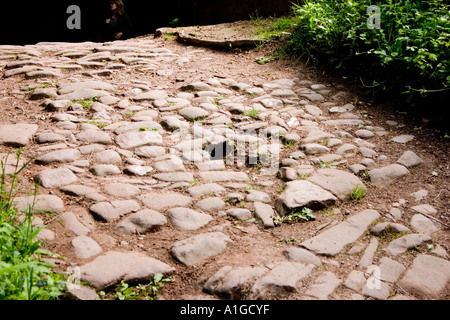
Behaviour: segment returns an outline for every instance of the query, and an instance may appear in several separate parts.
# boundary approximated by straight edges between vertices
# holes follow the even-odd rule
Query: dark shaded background
[[[18,1],[10,2],[2,11],[2,16],[0,20],[0,44],[33,44],[39,42],[56,42],[60,41],[71,42],[96,41],[97,37],[106,18],[110,16],[109,0],[51,0],[45,1],[22,2]],[[134,26],[136,36],[152,33],[158,28],[169,26],[171,21],[178,17],[178,26],[214,24],[239,20],[248,20],[250,15],[269,16],[279,16],[290,11],[291,0],[165,0],[154,1],[130,0],[123,0],[126,11],[131,18]],[[78,5],[81,10],[81,30],[70,30],[65,26],[70,14],[65,13],[70,5]]]

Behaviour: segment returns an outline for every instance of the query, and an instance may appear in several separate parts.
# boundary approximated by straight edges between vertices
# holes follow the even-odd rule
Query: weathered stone
[[[99,144],[108,145],[113,143],[113,141],[109,134],[105,132],[95,129],[90,129],[92,130],[87,130],[82,132],[77,135],[77,139],[81,142],[92,144]]]
[[[264,276],[257,280],[251,289],[250,298],[253,299],[267,299],[277,297],[281,294],[295,292],[299,281],[303,279],[309,275],[316,266],[312,264],[305,264],[297,262],[282,262],[274,267]]]
[[[107,222],[111,222],[116,220],[120,218],[121,216],[131,212],[134,212],[140,209],[140,205],[136,201],[132,200],[117,200],[119,201],[106,202],[102,202],[92,205],[89,209],[92,214],[101,219]]]
[[[342,284],[342,281],[335,276],[332,272],[326,271],[320,277],[316,279],[315,283],[308,288],[305,293],[307,296],[311,296],[316,298],[320,300],[328,300],[329,296],[334,293],[337,288]]]
[[[90,233],[90,229],[79,222],[75,215],[71,212],[64,212],[60,217],[65,229],[69,230],[76,234],[78,236],[85,236],[89,234]]]
[[[94,259],[93,261],[81,266],[81,280],[86,282],[98,290],[102,290],[123,280],[128,283],[133,282],[144,281],[152,279],[155,274],[160,273],[167,276],[174,272],[174,268],[160,261],[138,252],[121,252],[111,251]]]
[[[175,207],[167,210],[168,217],[171,223],[176,229],[181,230],[196,230],[208,224],[208,223],[214,219],[209,215],[192,210],[188,208],[182,207]]]
[[[443,292],[448,288],[448,283],[450,279],[450,263],[448,260],[428,255],[418,255],[414,260],[411,268],[407,271],[405,275],[398,283],[401,287],[411,293],[420,295],[424,297],[429,297],[438,299]]]
[[[156,171],[163,172],[184,171],[186,171],[186,169],[181,159],[175,156],[170,156],[170,158],[169,159],[155,162],[154,167]]]
[[[363,272],[355,270],[351,271],[343,285],[348,288],[352,289],[358,292],[360,292],[363,288],[367,281],[365,277]]]
[[[70,170],[66,168],[59,168],[57,169],[48,169],[40,172],[36,177],[42,187],[47,188],[53,188],[62,186],[74,183],[78,180],[77,176]]]
[[[408,168],[417,166],[423,163],[423,160],[414,153],[415,152],[409,151],[405,151],[401,157],[397,160],[397,163],[401,164],[407,167]]]
[[[178,207],[189,207],[192,203],[192,198],[188,196],[185,196],[175,192],[171,192],[161,193],[151,192],[153,193],[148,193],[138,197],[139,200],[143,202],[146,207],[156,210],[161,210],[165,208]]]
[[[385,300],[390,296],[391,292],[391,288],[389,284],[385,282],[381,281],[374,276],[370,277],[369,278],[366,283],[362,290],[362,294],[366,296],[368,296],[378,300]]]
[[[108,165],[119,164],[122,160],[120,154],[113,150],[105,150],[94,154],[93,158],[95,162],[96,162],[100,164],[110,164]]]
[[[307,144],[301,146],[301,147],[303,151],[307,154],[311,155],[327,153],[331,151],[329,148],[323,145],[315,143],[309,143]]]
[[[134,101],[140,101],[138,102],[145,101],[153,101],[163,99],[169,98],[168,97],[167,93],[163,90],[149,90],[151,91],[144,92],[140,94],[135,95],[132,99]]]
[[[369,244],[364,252],[359,262],[359,266],[363,268],[367,268],[368,267],[372,264],[374,256],[378,248],[379,243],[377,239],[376,238],[372,238]]]
[[[191,196],[197,198],[201,197],[205,195],[214,194],[214,195],[219,194],[226,191],[223,187],[215,183],[208,183],[206,184],[198,185],[188,188],[187,191]]]
[[[115,138],[116,143],[118,144],[120,148],[126,149],[130,149],[147,145],[161,145],[163,140],[161,135],[157,132],[151,131],[144,131],[142,132],[128,132],[121,134]]]
[[[420,204],[410,208],[413,210],[413,211],[427,215],[433,215],[437,213],[437,210],[432,206],[428,204]]]
[[[431,234],[439,230],[435,225],[432,220],[421,214],[415,214],[411,219],[410,223],[411,227],[414,232],[419,233]]]
[[[408,174],[409,174],[409,170],[403,166],[398,164],[391,164],[391,165],[384,167],[372,170],[368,172],[372,185],[379,187],[386,186],[390,184],[396,180]]]
[[[305,263],[306,264],[312,264],[317,266],[321,266],[322,264],[321,259],[311,252],[307,250],[302,248],[291,247],[289,248],[284,250],[283,253],[286,257],[288,259],[292,261]]]
[[[150,209],[145,209],[138,212],[132,214],[124,219],[116,226],[116,230],[120,231],[121,233],[128,234],[144,234],[153,231],[166,224],[167,224],[167,220],[165,216],[158,212]]]
[[[430,243],[432,239],[429,235],[423,234],[409,234],[396,239],[390,242],[388,246],[385,250],[385,252],[393,256],[399,255],[405,252],[410,249],[417,247],[426,243]]]
[[[205,172],[199,172],[198,174],[200,178],[206,181],[217,182],[222,182],[235,181],[244,182],[249,180],[249,179],[248,175],[244,172],[222,171],[209,171]]]
[[[155,179],[170,182],[176,182],[183,181],[190,182],[194,181],[193,173],[189,172],[167,172],[169,173],[164,173],[154,174],[153,177]]]
[[[360,238],[365,232],[368,226],[374,221],[379,218],[380,214],[374,210],[365,210],[353,216],[352,216],[345,221],[335,226],[328,229],[314,237],[301,243],[300,246],[304,247],[321,255],[332,256],[339,254],[345,246],[354,242]]]
[[[32,212],[45,212],[49,213],[52,212],[57,213],[61,212],[64,208],[64,203],[62,199],[56,196],[52,195],[37,195],[36,197],[32,196],[26,197],[16,197],[13,202],[16,209],[20,211],[24,212],[30,208],[32,209]]]
[[[63,150],[59,150],[48,153],[38,157],[36,160],[37,163],[47,164],[56,163],[63,163],[72,162],[78,159],[81,155],[81,154],[78,150],[74,149],[61,149]]]
[[[104,191],[105,189],[106,194],[119,198],[124,198],[126,199],[135,196],[140,193],[140,188],[134,185],[123,183],[109,183],[104,186]]]
[[[315,185],[308,181],[302,180],[292,181],[287,183],[284,192],[276,199],[275,206],[278,213],[283,216],[295,211],[300,210],[304,207],[307,207],[314,210],[319,209],[333,205],[337,199],[334,195],[318,186]]]
[[[315,174],[307,180],[330,192],[341,200],[349,199],[353,190],[358,186],[364,187],[363,182],[356,176],[352,174],[345,171],[334,169],[319,169]]]
[[[90,187],[89,187],[82,185],[67,185],[62,187],[61,186],[60,190],[65,193],[74,196],[84,196],[96,192],[96,190]]]
[[[247,209],[239,208],[234,208],[226,211],[226,214],[238,220],[243,220],[245,221],[251,219],[253,216],[251,212]]]
[[[161,156],[165,154],[165,148],[160,146],[145,146],[143,147],[142,147],[135,149],[135,152],[137,156],[145,158],[149,158]]]
[[[215,273],[212,277],[208,279],[203,287],[203,291],[207,293],[230,299],[242,299],[246,298],[247,292],[244,291],[253,285],[255,281],[266,273],[265,268],[259,267],[242,267],[234,268],[230,266],[225,266]]]
[[[74,248],[75,253],[79,258],[83,259],[87,259],[96,255],[97,255],[103,251],[97,242],[91,238],[87,236],[78,236],[72,240],[72,244]]]
[[[109,165],[99,164],[100,165],[95,165],[91,167],[89,171],[93,174],[97,176],[103,176],[116,175],[121,174],[121,172],[119,168],[117,166],[113,165]]]
[[[415,137],[412,135],[399,135],[401,136],[397,136],[391,139],[391,141],[404,144],[405,143],[412,141]]]
[[[255,190],[248,190],[248,193],[245,199],[248,202],[260,202],[267,203],[271,202],[271,200],[270,196],[266,193],[261,191]]]
[[[226,204],[221,198],[217,197],[209,197],[211,198],[206,198],[197,202],[195,205],[198,208],[204,211],[212,213],[216,213],[223,209],[226,205]]]
[[[275,211],[273,210],[272,206],[269,205],[261,202],[254,202],[255,216],[261,220],[262,220],[263,224],[265,228],[272,228],[275,226],[273,220],[273,219],[276,215]]]
[[[89,89],[107,91],[112,93],[115,92],[115,87],[107,83],[99,81],[85,81],[83,82],[79,82],[68,84],[63,84],[59,85],[58,94],[62,95],[74,92],[81,89]]]
[[[201,108],[195,107],[187,107],[180,110],[179,113],[181,115],[187,120],[192,121],[196,121],[204,118],[209,115],[209,112]]]
[[[222,253],[226,249],[227,245],[234,242],[227,236],[220,232],[213,232],[211,233],[201,234],[175,243],[171,249],[171,254],[179,261],[187,266],[191,266],[199,263],[204,260]]]
[[[57,142],[61,142],[65,141],[66,138],[62,135],[54,133],[42,133],[35,136],[35,142],[39,144],[52,143]]]
[[[380,280],[395,283],[403,273],[404,272],[406,268],[400,263],[387,257],[382,257],[380,260],[379,269],[380,267]]]
[[[25,147],[29,142],[33,135],[37,132],[38,126],[34,124],[15,124],[13,125],[0,125],[0,145],[5,145],[13,147]]]

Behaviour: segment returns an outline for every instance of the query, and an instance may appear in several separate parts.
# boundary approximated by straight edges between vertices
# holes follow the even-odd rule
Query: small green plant
[[[165,283],[173,281],[169,278],[164,278],[164,275],[160,273],[156,273],[150,283],[146,285],[139,284],[136,286],[131,286],[122,280],[116,287],[116,292],[112,295],[112,299],[117,300],[152,300],[159,299],[158,294],[159,290],[163,288]],[[104,298],[108,295],[102,290],[99,295]]]
[[[0,300],[50,300],[55,299],[62,295],[66,285],[61,274],[52,272],[53,265],[41,261],[40,256],[51,254],[40,247],[42,241],[35,239],[43,227],[37,229],[33,225],[33,205],[29,206],[22,214],[14,206],[14,199],[19,189],[18,175],[22,172],[32,159],[19,168],[19,161],[23,149],[18,149],[9,152],[1,165],[2,172],[0,190]],[[15,167],[15,172],[11,174],[6,174],[6,165],[8,156],[15,151],[17,161]],[[35,185],[35,197],[39,186]]]
[[[356,200],[358,201],[360,200],[366,195],[367,191],[365,187],[361,185],[357,185],[352,191],[350,197],[352,200]]]
[[[285,140],[284,143],[285,146],[289,148],[292,147],[295,143],[295,141],[293,140]]]
[[[79,104],[83,106],[83,108],[90,109],[94,103],[97,99],[96,94],[89,99],[80,99],[73,102]]]
[[[245,110],[243,111],[244,115],[245,115],[252,118],[257,118],[260,112],[261,111],[254,109],[250,109],[252,110]]]
[[[293,211],[289,214],[285,216],[281,217],[275,217],[273,218],[274,224],[279,226],[283,223],[293,223],[303,221],[312,221],[316,219],[314,215],[312,210],[306,207],[305,207],[300,211]]]

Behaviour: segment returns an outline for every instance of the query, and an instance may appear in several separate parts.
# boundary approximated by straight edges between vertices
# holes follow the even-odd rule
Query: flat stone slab
[[[370,179],[372,185],[379,187],[386,186],[390,184],[396,180],[408,174],[409,174],[409,170],[405,167],[399,164],[392,164],[385,167],[374,169],[368,172]]]
[[[192,173],[190,172],[168,172],[166,173],[162,173],[154,174],[153,177],[155,179],[168,182],[179,182],[183,181],[190,182],[194,181],[194,177]]]
[[[300,246],[304,247],[321,255],[334,256],[340,253],[346,245],[350,244],[358,240],[365,232],[368,226],[374,221],[380,217],[380,214],[375,210],[365,210],[349,218],[345,221],[327,230],[312,238],[301,243]]]
[[[161,145],[163,141],[162,136],[158,132],[150,131],[145,131],[141,132],[128,132],[118,135],[115,139],[116,143],[118,144],[120,148],[126,149],[130,149],[143,146],[150,145]]]
[[[188,208],[182,207],[176,207],[168,210],[167,209],[167,213],[169,220],[173,226],[175,228],[179,230],[196,230],[208,224],[208,223],[214,219],[210,215],[199,212]]]
[[[0,145],[5,145],[13,147],[23,147],[27,145],[31,139],[33,135],[37,132],[38,126],[34,124],[16,124],[12,125],[0,125]]]
[[[208,171],[204,172],[199,172],[198,175],[200,178],[206,181],[217,182],[224,182],[235,181],[244,182],[249,180],[249,179],[248,175],[244,172],[222,171]]]
[[[206,184],[198,185],[188,188],[187,191],[192,197],[199,198],[205,195],[212,194],[216,194],[221,193],[226,191],[226,189],[218,184],[214,183],[208,183]]]
[[[349,198],[353,190],[358,186],[364,186],[363,182],[359,178],[353,174],[342,170],[332,169],[319,169],[315,174],[307,180],[330,192],[334,195],[341,200],[345,200]]]
[[[60,84],[58,87],[58,93],[61,95],[67,94],[82,89],[87,89],[100,90],[107,91],[112,93],[115,92],[115,87],[107,83],[99,81],[83,81],[85,82],[80,82],[65,84]]]
[[[48,169],[40,172],[36,177],[42,187],[47,188],[54,188],[66,185],[72,184],[78,180],[77,176],[70,170],[66,168],[59,168],[57,169]]]
[[[272,206],[265,203],[259,202],[254,202],[254,206],[255,216],[261,220],[263,222],[264,228],[271,228],[275,227],[273,220],[277,213],[273,210]]]
[[[161,210],[165,208],[180,207],[180,206],[187,207],[191,205],[193,201],[191,197],[180,194],[175,192],[171,192],[161,193],[151,192],[138,197],[139,200],[143,202],[146,207],[156,210]]]
[[[31,206],[34,212],[53,212],[57,213],[61,212],[64,208],[64,203],[62,199],[56,196],[52,195],[39,195],[35,198],[34,196],[24,197],[16,197],[13,202],[16,209],[22,212],[26,210]]]
[[[72,162],[78,159],[81,155],[81,154],[78,150],[74,149],[61,149],[63,150],[58,150],[47,153],[38,157],[36,160],[37,163],[47,164],[56,163],[63,163]]]
[[[140,206],[136,201],[132,200],[117,200],[119,201],[106,202],[102,202],[92,205],[89,209],[92,214],[101,219],[107,222],[111,222],[119,219],[122,215],[139,210]]]
[[[166,92],[162,90],[151,90],[140,94],[135,95],[132,99],[132,100],[141,102],[144,101],[151,101],[169,98]]]
[[[394,240],[390,242],[388,246],[384,251],[392,256],[396,256],[401,254],[405,252],[410,249],[413,249],[414,247],[422,245],[426,243],[431,243],[432,239],[429,235],[425,234],[409,234],[404,236],[403,236]]]
[[[422,254],[415,258],[411,267],[404,276],[398,283],[401,287],[411,293],[420,295],[426,297],[432,297],[438,299],[441,294],[448,288],[448,283],[450,279],[450,261],[438,257]]]
[[[417,166],[423,163],[423,160],[417,155],[412,151],[408,151],[405,151],[401,157],[396,162],[407,167],[408,168]]]
[[[138,252],[125,252],[111,251],[94,259],[93,261],[81,266],[81,281],[85,281],[98,290],[102,290],[119,282],[122,280],[126,282],[133,282],[144,281],[152,279],[155,274],[160,273],[166,276],[172,274],[176,269],[156,259],[147,256]]]
[[[74,248],[75,253],[79,258],[83,259],[87,259],[96,255],[101,254],[102,250],[100,246],[96,241],[91,238],[87,236],[78,236],[72,240],[72,245]]]
[[[175,259],[176,259],[187,266],[191,266],[199,263],[204,260],[222,253],[226,249],[227,245],[233,242],[228,236],[220,232],[213,232],[211,233],[201,234],[175,243],[171,249],[171,253]]]
[[[319,209],[333,205],[338,200],[334,195],[320,187],[306,180],[297,180],[295,181],[291,181],[286,183],[285,189],[281,195],[275,200],[275,208],[280,215],[286,215],[296,210],[301,210],[304,206],[314,210]]]

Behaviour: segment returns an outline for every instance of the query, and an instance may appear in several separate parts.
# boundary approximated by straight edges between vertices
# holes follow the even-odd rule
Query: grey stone
[[[355,175],[342,170],[332,169],[319,169],[315,174],[307,180],[334,194],[334,195],[341,200],[345,200],[349,198],[353,190],[358,186],[364,186],[363,182]]]
[[[433,221],[421,214],[415,214],[411,219],[410,223],[411,227],[414,232],[419,233],[431,234],[439,230],[439,228],[437,228],[433,222]]]
[[[102,202],[92,205],[89,209],[92,214],[101,219],[107,222],[111,222],[117,220],[122,216],[131,212],[134,212],[140,209],[140,205],[136,201],[132,200],[116,200],[118,201],[106,202]]]
[[[157,132],[151,131],[145,131],[141,132],[128,132],[121,134],[115,138],[116,142],[120,148],[126,149],[130,149],[147,145],[161,145],[163,140],[161,135]]]
[[[155,230],[162,226],[167,224],[167,220],[164,215],[156,211],[149,209],[145,209],[138,212],[134,213],[130,215],[124,219],[116,226],[116,230],[122,233],[127,234],[144,234]]]
[[[102,251],[101,247],[99,245],[96,241],[91,238],[87,236],[78,236],[72,240],[72,244],[74,248],[75,253],[79,258],[83,259],[87,259],[91,257],[95,256],[101,253]]]
[[[62,187],[61,186],[60,190],[65,193],[74,196],[84,196],[96,192],[96,190],[90,187],[89,187],[82,185],[67,185]]]
[[[390,296],[391,292],[391,288],[389,284],[378,279],[374,276],[370,277],[369,278],[366,283],[362,290],[362,294],[366,296],[368,296],[378,300],[385,300]]]
[[[147,166],[135,165],[131,165],[124,168],[124,173],[134,176],[145,176],[150,173],[153,169],[154,168]]]
[[[240,267],[234,268],[230,266],[223,267],[208,279],[203,287],[203,291],[207,293],[217,295],[217,296],[233,300],[238,299],[245,299],[247,295],[246,289],[252,286],[257,279],[265,274],[266,272],[265,268],[261,267]]]
[[[168,217],[171,223],[176,229],[181,230],[196,230],[206,225],[214,219],[210,215],[199,212],[188,208],[182,207],[175,207],[167,210]]]
[[[281,294],[295,292],[297,288],[298,282],[307,277],[316,266],[312,264],[306,264],[298,262],[281,262],[281,263],[272,268],[266,275],[258,279],[252,287],[250,291],[250,299],[267,299],[277,297]]]
[[[122,161],[120,154],[113,150],[105,150],[94,154],[93,158],[95,162],[96,162],[100,164],[111,164],[109,165],[118,164]]]
[[[194,180],[193,174],[190,172],[167,172],[169,173],[164,173],[154,174],[153,177],[155,179],[168,182],[181,182],[179,181],[193,182]]]
[[[192,197],[199,198],[205,195],[214,194],[214,195],[222,193],[226,191],[223,187],[215,183],[208,183],[206,184],[198,185],[188,188],[187,191]]]
[[[42,187],[47,188],[54,188],[74,183],[78,180],[77,176],[70,170],[66,168],[60,168],[56,169],[48,169],[40,172],[36,177]]]
[[[32,196],[26,197],[16,197],[13,201],[14,207],[19,211],[24,212],[30,208],[32,209],[32,212],[45,212],[50,213],[52,212],[57,213],[61,212],[64,208],[64,203],[62,199],[54,195],[37,195],[36,197]]]
[[[38,163],[46,164],[57,163],[63,163],[72,162],[78,159],[81,155],[81,154],[78,150],[74,149],[63,149],[61,150],[53,151],[40,156],[36,159],[37,164]]]
[[[201,179],[208,181],[215,182],[224,182],[233,181],[244,182],[249,180],[249,179],[248,175],[244,172],[222,171],[209,171],[205,172],[199,172],[198,175]]]
[[[360,129],[360,130],[355,131],[355,135],[360,138],[365,139],[369,139],[375,136],[375,135],[372,131],[364,129]]]
[[[118,134],[119,135],[129,132],[154,132],[152,133],[162,132],[163,130],[162,126],[158,123],[154,121],[138,121],[140,122],[125,123],[122,125],[114,129],[114,133]],[[144,127],[146,131],[143,131]]]
[[[115,92],[115,87],[107,83],[99,81],[85,81],[83,82],[79,82],[68,84],[63,84],[59,85],[58,94],[62,95],[74,92],[81,89],[89,89],[107,91],[112,93]]]
[[[412,135],[400,135],[391,139],[391,141],[404,144],[413,140],[414,138],[414,136]]]
[[[344,283],[344,286],[353,290],[360,292],[363,288],[367,281],[365,277],[363,272],[356,270],[352,270],[348,276]]]
[[[192,203],[192,198],[188,196],[185,196],[175,192],[169,192],[161,193],[151,192],[153,193],[148,193],[138,197],[139,200],[143,202],[146,207],[156,210],[161,210],[165,208],[179,207],[183,206],[184,207],[189,207]]]
[[[379,269],[380,267],[380,280],[385,281],[392,283],[395,283],[403,273],[406,269],[404,265],[398,262],[387,257],[382,257],[380,260]]]
[[[227,245],[234,242],[226,235],[220,232],[213,232],[211,233],[201,234],[184,240],[175,242],[170,251],[174,258],[187,266],[195,265],[208,258],[221,254],[226,249]]]
[[[327,153],[331,151],[329,148],[323,145],[315,143],[309,143],[301,146],[302,150],[306,153],[305,154],[311,155]]]
[[[271,201],[271,200],[270,196],[266,193],[261,191],[255,190],[248,190],[248,193],[245,199],[248,202],[257,202],[270,203]]]
[[[401,157],[397,160],[397,163],[401,164],[407,167],[408,168],[417,166],[423,163],[423,160],[414,153],[415,152],[409,151],[405,151]]]
[[[295,92],[289,89],[276,89],[270,93],[271,96],[279,98],[296,98],[297,96]]]
[[[143,146],[145,147],[136,148],[135,151],[136,155],[140,157],[147,158],[151,158],[161,156],[165,154],[165,148],[160,146]]]
[[[104,186],[105,193],[112,196],[119,198],[126,198],[124,199],[130,198],[139,194],[141,190],[137,186],[129,184],[123,183],[109,183]]]
[[[421,204],[410,208],[416,212],[429,215],[433,215],[437,213],[437,210],[432,206],[428,204]]]
[[[359,266],[363,268],[367,268],[368,267],[372,264],[374,256],[378,248],[379,243],[377,239],[376,238],[372,238],[364,253],[359,262]]]
[[[42,133],[35,136],[35,142],[39,144],[51,143],[58,142],[62,142],[66,140],[66,138],[62,135],[54,133]]]
[[[195,107],[187,107],[180,110],[179,113],[181,115],[187,120],[191,121],[195,121],[201,119],[202,119],[209,115],[209,112],[201,108]]]
[[[71,212],[64,212],[60,217],[65,229],[69,230],[76,234],[78,236],[85,236],[89,234],[90,233],[90,229],[79,222],[76,216]]]
[[[273,210],[272,206],[269,205],[261,202],[254,202],[254,204],[255,216],[261,220],[262,220],[265,229],[266,228],[272,228],[275,226],[273,220],[273,219],[276,215],[275,211]]]
[[[308,181],[302,180],[294,181],[286,183],[285,191],[276,199],[275,206],[278,213],[283,216],[288,214],[295,210],[301,210],[304,206],[314,210],[319,209],[333,205],[338,200],[334,195],[318,186],[315,185]]]
[[[209,197],[211,198],[206,198],[197,202],[195,205],[198,208],[204,211],[212,213],[216,213],[223,209],[226,205],[226,204],[221,198],[217,197]]]
[[[136,95],[132,97],[132,100],[141,102],[144,101],[152,101],[164,99],[168,98],[168,97],[167,93],[163,90],[149,90],[151,91],[144,92]]]
[[[155,162],[154,167],[156,171],[163,172],[184,171],[186,171],[186,169],[181,159],[175,156],[170,156],[170,158],[169,159]]]
[[[284,250],[283,253],[286,257],[288,259],[292,261],[305,263],[306,264],[312,264],[317,266],[321,266],[322,264],[321,259],[311,252],[307,250],[302,248],[291,247],[289,248]]]
[[[4,145],[14,147],[25,147],[29,142],[34,134],[37,132],[38,126],[34,124],[24,124],[20,124],[8,125],[0,125],[0,145]]]
[[[319,116],[323,113],[321,109],[316,106],[312,105],[305,105],[304,107],[306,111],[310,114],[314,116]]]
[[[226,211],[226,214],[238,220],[242,220],[245,221],[250,219],[253,217],[252,213],[248,209],[238,208],[234,208]]]
[[[58,100],[72,100],[72,101],[85,99],[86,100],[92,99],[94,97],[99,98],[110,95],[109,94],[109,93],[105,91],[101,90],[89,89],[79,89],[72,92],[65,94],[60,95],[55,99]]]
[[[411,231],[410,229],[400,224],[396,223],[386,222],[382,222],[384,223],[379,223],[374,226],[371,230],[371,233],[378,236],[385,232],[402,233],[410,233]]]
[[[346,245],[350,244],[358,240],[365,232],[368,226],[374,221],[380,217],[380,214],[374,210],[365,210],[353,216],[352,216],[345,221],[335,226],[328,229],[314,237],[301,243],[300,246],[304,247],[319,254],[329,256],[334,256],[340,253]]]
[[[448,283],[450,279],[450,263],[448,260],[428,255],[418,255],[414,260],[412,265],[405,275],[398,283],[401,287],[411,293],[420,295],[420,296],[438,299],[443,292],[448,288]]]
[[[425,234],[409,234],[404,236],[403,236],[394,240],[390,242],[388,246],[384,251],[392,256],[396,256],[402,254],[408,250],[426,243],[430,243],[432,240],[430,236]]]
[[[108,145],[113,143],[113,141],[109,134],[100,130],[95,129],[91,129],[82,132],[77,135],[77,139],[81,142],[82,142],[90,144],[99,144]]]
[[[372,185],[379,187],[386,186],[390,184],[400,178],[408,174],[409,174],[409,170],[403,166],[398,164],[392,164],[385,167],[374,169],[368,172]]]
[[[174,272],[174,268],[156,259],[147,256],[138,252],[123,252],[111,251],[94,259],[93,261],[81,266],[81,280],[86,282],[98,290],[102,290],[123,280],[128,283],[133,282],[145,281],[152,279],[155,274],[160,273],[167,276]]]
[[[99,164],[91,167],[89,171],[93,174],[97,176],[103,176],[116,175],[121,174],[121,173],[120,169],[117,166],[113,165],[109,165]]]
[[[320,277],[316,279],[315,284],[311,285],[306,291],[305,294],[316,298],[320,300],[328,300],[329,296],[334,293],[337,288],[342,284],[342,281],[336,277],[336,275],[329,271],[325,271]]]

